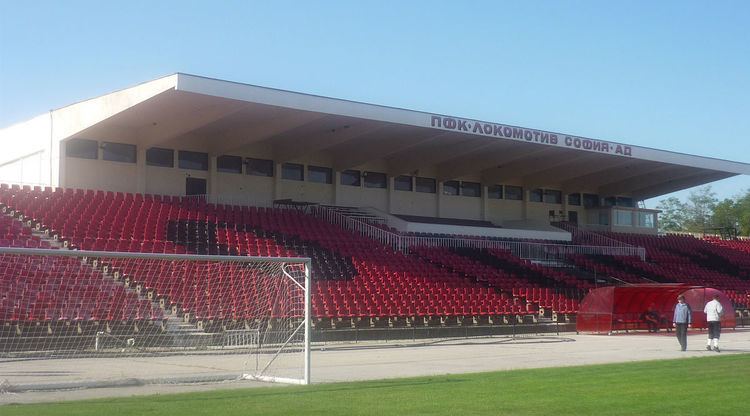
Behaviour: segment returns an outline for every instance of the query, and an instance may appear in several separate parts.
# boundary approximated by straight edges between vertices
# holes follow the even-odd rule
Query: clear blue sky
[[[372,2],[198,1],[0,1],[0,126],[6,126],[56,108],[175,72],[182,72],[277,88],[523,126],[750,163],[750,2],[557,1],[517,2],[378,1]],[[750,176],[717,182],[712,187],[722,199],[750,188]]]

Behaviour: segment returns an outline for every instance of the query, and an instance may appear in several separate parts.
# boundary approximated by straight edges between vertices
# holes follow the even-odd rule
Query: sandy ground
[[[515,338],[501,337],[443,340],[424,343],[347,343],[316,346],[312,353],[312,378],[314,383],[321,383],[518,369],[710,356],[718,354],[705,350],[706,332],[697,332],[689,334],[688,351],[682,352],[672,333],[647,334],[590,335],[562,334],[558,336],[528,336]],[[252,365],[244,355],[203,355],[150,358],[0,361],[0,383],[6,381],[12,386],[38,386],[51,383],[78,388],[53,391],[10,392],[0,384],[0,404],[43,402],[153,394],[161,394],[265,386],[271,384],[231,379],[246,365]],[[722,354],[750,353],[750,328],[723,331],[721,342]],[[223,378],[227,381],[184,384],[164,383],[164,377],[191,378],[196,376]],[[95,388],[83,388],[79,386],[100,386]]]

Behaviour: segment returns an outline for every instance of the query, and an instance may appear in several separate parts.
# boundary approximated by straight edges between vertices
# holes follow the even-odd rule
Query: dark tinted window
[[[529,201],[532,202],[542,202],[543,200],[543,193],[542,189],[532,189],[530,192],[529,197]]]
[[[327,167],[308,166],[308,181],[318,183],[332,184],[332,169]]]
[[[158,148],[149,148],[146,152],[146,164],[152,166],[167,167],[174,168],[174,152],[172,149]]]
[[[503,186],[501,185],[492,185],[488,187],[487,194],[487,198],[490,199],[503,199]]]
[[[136,163],[136,145],[109,142],[102,142],[103,154],[103,160],[131,163]]]
[[[583,203],[584,207],[588,208],[591,207],[598,207],[599,205],[599,196],[595,194],[588,194],[584,193],[583,196]]]
[[[66,142],[66,156],[71,157],[89,159],[98,159],[98,142],[94,140],[82,139],[71,139]]]
[[[220,172],[235,173],[242,174],[242,158],[239,156],[222,155],[222,156],[217,157],[217,171]]]
[[[246,173],[249,175],[259,176],[272,177],[274,173],[274,162],[270,160],[247,158],[246,161]]]
[[[617,206],[634,208],[634,202],[632,198],[628,197],[622,197],[618,196],[616,199],[616,204]]]
[[[184,151],[180,150],[178,153],[178,164],[179,168],[185,169],[200,170],[208,170],[208,154],[200,152]]]
[[[523,200],[523,188],[519,186],[505,185],[504,187],[505,195],[505,199],[510,200]]]
[[[581,204],[581,194],[579,193],[568,194],[568,204],[571,205],[580,206]]]
[[[616,198],[613,196],[609,196],[611,197],[605,197],[603,202],[605,207],[610,206],[614,206],[616,202]]]
[[[282,179],[292,180],[299,181],[304,181],[304,168],[302,164],[288,163],[283,163],[282,166]]]
[[[443,184],[443,194],[446,195],[459,195],[459,182],[457,181],[445,181]]]
[[[416,192],[429,193],[436,193],[436,180],[433,178],[417,177],[415,183],[416,181]]]
[[[367,172],[367,171],[363,173],[364,179],[364,186],[367,188],[383,188],[383,189],[387,188],[387,178],[386,174],[382,173],[374,172]]]
[[[341,185],[355,186],[359,187],[361,184],[361,172],[358,170],[346,170],[341,172],[340,177],[340,181]]]
[[[481,197],[481,184],[472,182],[461,182],[461,195],[469,197]]]
[[[412,176],[399,176],[394,179],[394,186],[395,190],[408,191],[412,191],[413,187]]]
[[[544,201],[545,203],[554,204],[561,204],[562,202],[562,192],[558,190],[553,190],[545,189],[544,192]]]

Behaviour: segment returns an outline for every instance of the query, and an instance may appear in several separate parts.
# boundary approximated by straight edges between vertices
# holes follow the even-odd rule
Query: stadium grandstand
[[[51,111],[0,131],[0,247],[117,253],[149,253],[208,256],[311,258],[311,335],[353,328],[381,329],[462,327],[493,328],[549,322],[574,322],[582,300],[592,289],[603,286],[664,285],[714,288],[723,292],[741,317],[750,308],[750,241],[658,234],[658,211],[644,208],[642,200],[734,176],[750,174],[750,165],[529,128],[329,98],[183,74],[175,74]],[[244,283],[227,276],[239,266],[214,273],[197,263],[173,267],[168,264],[117,260],[93,261],[76,257],[21,257],[14,253],[0,255],[0,355],[49,349],[85,349],[102,341],[102,333],[124,338],[130,347],[145,332],[163,346],[174,333],[224,334],[256,328],[257,311]],[[280,328],[285,316],[274,309],[263,328]]]

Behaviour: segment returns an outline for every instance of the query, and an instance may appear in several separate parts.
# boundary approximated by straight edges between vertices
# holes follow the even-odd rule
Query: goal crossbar
[[[181,262],[198,264],[231,263],[236,271],[237,264],[257,264],[266,266],[256,266],[261,273],[274,273],[273,281],[263,276],[263,286],[253,287],[259,294],[262,290],[271,309],[264,311],[254,311],[251,315],[258,326],[247,326],[243,329],[226,331],[232,339],[249,348],[255,348],[250,352],[269,360],[257,367],[254,372],[237,370],[241,378],[295,384],[310,384],[311,284],[311,259],[302,257],[274,257],[118,252],[70,250],[36,249],[0,247],[0,259],[16,256],[26,256],[30,258],[59,258],[63,257],[80,259],[83,264],[98,259],[100,265],[111,263],[115,258],[119,261],[130,261],[146,269],[149,264]],[[110,358],[116,356],[119,348],[131,355],[142,354],[156,357],[155,353],[143,347],[138,340],[97,332],[95,338],[96,342],[88,349],[79,348],[72,358],[105,356]],[[301,377],[265,374],[281,354],[288,353],[287,347],[303,353]],[[35,334],[22,341],[16,341],[18,334],[11,334],[4,342],[16,342],[26,350],[0,349],[0,364],[2,364],[2,351],[11,351],[11,355],[34,353],[26,345],[41,338],[55,336],[48,334]],[[268,323],[279,316],[288,316],[290,304],[288,297],[292,289],[295,302],[302,303],[300,297],[304,293],[304,311],[295,306],[293,318],[274,328]],[[214,347],[198,347],[198,353],[205,354],[210,353]],[[69,341],[58,340],[43,345],[53,345],[52,349]],[[178,343],[178,354],[187,354],[185,347]],[[171,322],[184,323],[182,318],[170,318]],[[225,284],[220,279],[211,284],[218,286]],[[67,333],[60,336],[68,339],[76,337]],[[13,276],[11,270],[7,267],[6,272]],[[285,356],[286,367],[290,365]],[[200,288],[194,288],[199,295]],[[22,275],[17,275],[17,279],[22,279]],[[285,292],[281,286],[288,287]],[[55,353],[57,359],[61,353]],[[207,278],[199,275],[198,279]],[[162,338],[170,336],[161,334]]]

